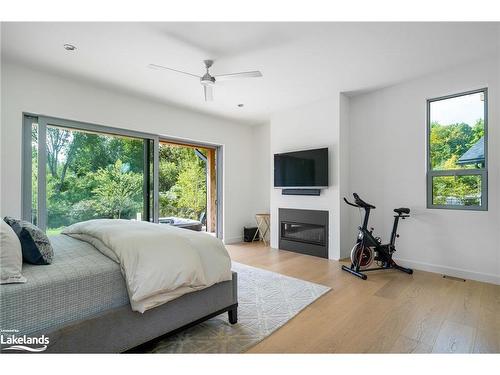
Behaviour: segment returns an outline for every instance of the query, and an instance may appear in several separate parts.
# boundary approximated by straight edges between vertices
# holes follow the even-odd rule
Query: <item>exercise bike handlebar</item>
[[[344,197],[343,200],[344,198],[345,203],[351,206],[359,208],[361,207],[355,204],[350,202]]]
[[[345,197],[343,198],[346,203],[351,206],[358,208],[371,209],[375,209],[376,207],[363,201],[364,200],[359,199],[359,196],[357,196],[356,199],[356,203],[349,202]]]
[[[361,199],[357,193],[353,193],[353,197],[354,195],[355,202],[358,206],[363,208],[373,209],[377,208],[375,206],[368,203]]]
[[[355,203],[350,202],[346,197],[343,197],[344,202],[349,205],[357,208],[370,209],[375,209],[376,207],[368,203],[367,203],[360,198],[358,194],[354,193],[353,194],[353,195],[355,199]],[[401,207],[402,208],[397,208],[393,210],[398,214],[398,216],[404,219],[405,218],[410,217],[409,212],[410,214],[410,210],[409,208]]]

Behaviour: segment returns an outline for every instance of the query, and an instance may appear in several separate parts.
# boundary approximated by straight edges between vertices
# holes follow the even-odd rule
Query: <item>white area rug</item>
[[[262,340],[283,325],[308,305],[330,290],[329,287],[293,278],[276,273],[233,262],[233,270],[238,273],[238,323],[232,326],[228,321],[227,313],[218,316],[173,336],[168,337],[158,342],[152,347],[148,348],[148,352],[157,353],[241,353]]]

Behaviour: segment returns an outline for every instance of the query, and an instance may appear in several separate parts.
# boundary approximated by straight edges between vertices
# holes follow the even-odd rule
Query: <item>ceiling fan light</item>
[[[215,78],[214,78],[210,76],[204,75],[206,76],[201,77],[200,81],[202,85],[207,85],[211,86],[215,84]]]

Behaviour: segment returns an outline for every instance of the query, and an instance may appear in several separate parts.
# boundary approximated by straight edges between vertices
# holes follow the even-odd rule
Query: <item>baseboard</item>
[[[484,282],[500,285],[500,276],[492,274],[475,272],[458,268],[451,267],[432,264],[410,260],[398,258],[399,259],[394,258],[400,265],[418,270],[426,271],[436,273],[452,276],[464,279],[467,279]]]

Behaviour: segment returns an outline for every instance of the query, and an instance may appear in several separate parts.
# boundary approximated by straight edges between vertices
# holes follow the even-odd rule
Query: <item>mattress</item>
[[[0,330],[18,330],[20,334],[28,334],[43,330],[55,329],[71,322],[89,318],[106,310],[130,304],[125,283],[119,265],[101,253],[91,245],[64,235],[49,237],[54,249],[54,259],[52,265],[36,265],[23,264],[23,274],[28,281],[23,284],[0,284]]]

